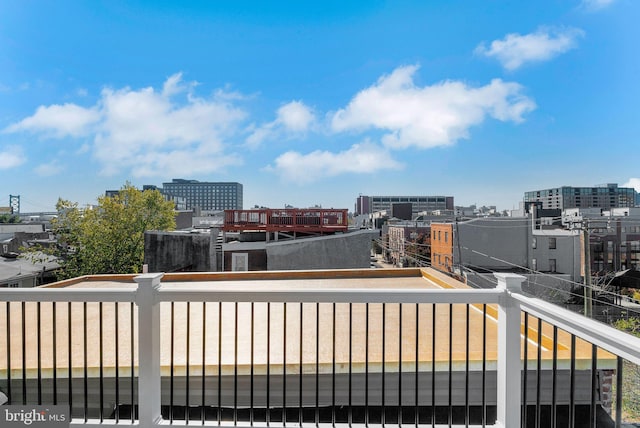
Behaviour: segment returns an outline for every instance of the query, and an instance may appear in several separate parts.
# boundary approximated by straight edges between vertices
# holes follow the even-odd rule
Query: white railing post
[[[521,311],[519,302],[510,296],[511,292],[521,293],[521,284],[525,278],[520,275],[505,273],[496,273],[495,276],[498,280],[497,288],[504,290],[504,295],[500,299],[498,314],[498,350],[497,373],[497,425],[508,428],[521,426]]]
[[[136,296],[136,302],[138,309],[138,402],[139,427],[144,428],[156,427],[161,421],[161,382],[160,359],[160,304],[156,296],[160,285],[160,281],[164,274],[160,273],[141,274],[133,279],[139,284]]]

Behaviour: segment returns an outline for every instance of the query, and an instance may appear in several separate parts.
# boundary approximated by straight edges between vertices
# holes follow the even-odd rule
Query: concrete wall
[[[371,241],[379,234],[368,230],[354,232],[315,238],[294,240],[285,242],[271,243],[267,245],[267,261],[269,270],[289,270],[322,269],[370,268]]]
[[[149,265],[149,272],[165,272],[186,271],[203,272],[216,271],[215,242],[218,233],[214,232],[206,233],[159,232],[155,231],[145,232],[145,246],[144,263]]]
[[[0,224],[0,233],[15,233],[20,232],[35,233],[44,232],[45,228],[44,224],[40,223],[16,223],[12,224]]]

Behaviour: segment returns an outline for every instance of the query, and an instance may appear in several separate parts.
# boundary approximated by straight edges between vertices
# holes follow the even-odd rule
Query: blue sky
[[[108,189],[118,189],[125,183],[159,185],[174,178],[241,182],[244,186],[244,205],[353,208],[357,195],[453,195],[456,205],[496,205],[501,209],[516,208],[525,191],[565,185],[586,186],[608,183],[639,186],[640,95],[640,4],[637,0],[461,1],[204,1],[0,1],[0,206],[8,206],[9,194],[21,196],[22,212],[52,210],[58,198],[91,204]]]

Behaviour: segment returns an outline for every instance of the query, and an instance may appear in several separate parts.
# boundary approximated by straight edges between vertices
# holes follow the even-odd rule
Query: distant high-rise
[[[185,198],[186,202],[186,209],[191,209],[198,208],[207,210],[243,209],[243,188],[242,184],[235,182],[202,182],[195,180],[173,179],[172,182],[163,183],[162,193],[166,195]]]
[[[600,208],[604,209],[630,207],[634,207],[636,202],[637,194],[634,188],[618,187],[616,183],[603,185],[592,187],[576,187],[564,186],[555,188],[525,192],[524,199],[525,204],[535,202],[542,203],[542,209],[594,208]]]
[[[454,210],[454,198],[451,196],[359,196],[356,201],[355,212],[357,215],[368,214],[379,211],[387,210],[391,210],[393,204],[408,203],[412,203],[412,210],[413,214],[424,211],[449,210]]]

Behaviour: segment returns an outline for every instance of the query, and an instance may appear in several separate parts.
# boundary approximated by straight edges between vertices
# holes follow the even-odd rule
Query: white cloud
[[[21,148],[17,146],[8,146],[4,151],[0,151],[0,170],[6,169],[10,169],[21,165],[26,162],[26,158],[23,153]]]
[[[630,187],[635,188],[636,192],[640,192],[640,178],[630,178],[627,182],[622,185],[622,187]]]
[[[93,126],[100,120],[100,112],[95,108],[85,108],[74,104],[68,103],[63,105],[39,106],[34,115],[26,118],[19,122],[11,125],[4,130],[4,132],[12,133],[25,131],[48,134],[57,138],[72,137],[80,137],[88,134]]]
[[[582,0],[581,6],[585,9],[589,11],[595,11],[603,9],[609,6],[614,3],[615,0]]]
[[[316,121],[315,115],[312,109],[300,101],[292,101],[278,108],[276,119],[274,121],[266,123],[258,127],[254,127],[246,141],[249,146],[257,146],[267,139],[272,139],[282,135],[292,136],[290,135],[300,136],[310,130]]]
[[[516,33],[507,34],[502,40],[494,40],[487,48],[483,43],[476,48],[475,53],[490,57],[494,57],[508,70],[514,70],[529,62],[540,62],[549,60],[576,47],[578,39],[585,35],[582,30],[574,28],[561,29],[541,28],[534,33],[523,35]]]
[[[60,165],[58,161],[54,160],[48,163],[42,164],[34,168],[35,173],[40,176],[45,177],[53,176],[58,174],[64,170],[64,166]]]
[[[171,76],[167,78],[163,85],[162,94],[163,97],[168,98],[183,92],[192,90],[196,85],[197,87],[197,82],[189,82],[187,83],[182,80],[182,73],[176,73]]]
[[[334,113],[331,119],[331,126],[334,132],[352,131],[361,132],[371,128],[383,130],[387,132],[382,141],[387,147],[398,148],[416,147],[421,149],[452,144],[462,138],[468,138],[470,126],[481,124],[487,116],[503,121],[522,122],[524,114],[535,109],[535,102],[522,94],[522,87],[518,84],[495,79],[490,84],[476,88],[470,87],[460,81],[446,81],[429,86],[419,87],[414,84],[413,78],[418,66],[404,66],[396,69],[389,75],[382,76],[375,85],[361,91],[352,99],[347,107]]]
[[[299,101],[293,101],[287,104],[286,104],[279,108],[276,122],[280,123],[286,130],[294,132],[303,132],[307,131],[316,118],[311,110],[311,109],[301,102]]]
[[[158,175],[167,176],[169,172],[184,171],[187,166],[192,174],[217,171],[227,165],[238,164],[239,158],[225,153],[225,139],[236,132],[238,125],[245,117],[245,113],[221,98],[204,99],[194,96],[191,92],[196,84],[192,82],[183,83],[179,73],[167,78],[160,93],[151,87],[135,90],[130,88],[102,90],[100,99],[93,108],[85,108],[72,104],[39,107],[34,115],[8,127],[5,132],[31,131],[59,138],[89,136],[93,137],[92,153],[102,166],[102,174],[111,175],[124,170],[135,177]],[[187,92],[182,101],[176,100],[176,95]]]
[[[292,180],[301,184],[316,181],[325,177],[331,177],[349,173],[365,174],[383,170],[401,169],[403,165],[392,159],[386,149],[366,141],[339,153],[317,150],[308,154],[291,151],[284,153],[275,160],[275,166],[268,166],[268,170],[275,172],[284,178]]]

